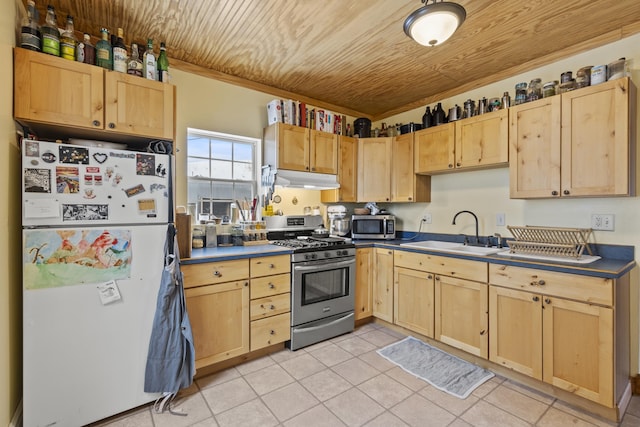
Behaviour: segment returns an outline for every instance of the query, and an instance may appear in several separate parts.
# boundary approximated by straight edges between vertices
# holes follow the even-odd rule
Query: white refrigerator
[[[26,140],[22,140],[23,299],[23,425],[28,426],[79,426],[113,415],[151,401],[158,396],[143,392],[146,359],[163,265],[163,252],[171,203],[170,155]]]

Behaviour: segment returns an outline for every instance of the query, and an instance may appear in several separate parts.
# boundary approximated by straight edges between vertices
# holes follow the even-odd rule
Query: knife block
[[[191,258],[192,240],[191,215],[184,213],[176,213],[176,224],[178,245],[181,258]]]

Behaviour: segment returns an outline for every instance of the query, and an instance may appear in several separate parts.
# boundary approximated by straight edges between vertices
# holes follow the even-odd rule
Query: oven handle
[[[354,316],[354,312],[351,312],[346,315],[336,319],[328,323],[323,324],[309,327],[295,328],[292,329],[295,331],[301,331],[308,332],[328,327],[337,323],[344,321],[344,320]]]
[[[326,262],[321,262],[315,261],[309,262],[304,265],[293,264],[293,269],[297,271],[307,271],[316,270],[320,267],[331,265],[337,268],[353,265],[355,261],[355,257],[351,257],[348,260],[336,261],[327,260]]]

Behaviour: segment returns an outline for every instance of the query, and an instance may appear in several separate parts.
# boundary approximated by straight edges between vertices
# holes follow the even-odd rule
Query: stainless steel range
[[[311,237],[312,231],[322,223],[322,218],[315,216],[286,216],[267,220],[267,236],[271,243],[290,248],[294,251],[291,257],[291,339],[287,344],[290,349],[295,350],[354,330],[355,280],[355,246],[345,239],[332,237],[324,238]]]

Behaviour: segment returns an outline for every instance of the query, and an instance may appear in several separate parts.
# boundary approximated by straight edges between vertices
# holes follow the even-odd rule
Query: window
[[[251,201],[257,192],[258,167],[256,161],[260,140],[252,138],[188,128],[187,140],[188,203],[191,212],[196,211],[196,221],[204,216],[214,215],[218,217],[230,216],[230,204],[237,201]]]

